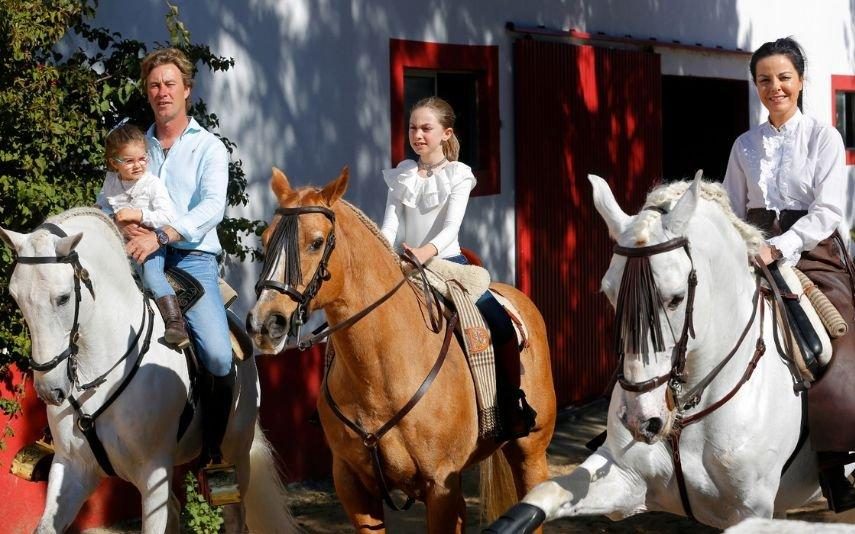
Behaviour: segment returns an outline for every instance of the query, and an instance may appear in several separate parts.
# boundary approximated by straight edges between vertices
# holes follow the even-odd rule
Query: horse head
[[[31,366],[34,370],[34,385],[39,397],[47,404],[59,405],[68,397],[72,384],[66,365],[61,365],[76,348],[79,322],[87,319],[90,307],[80,307],[79,298],[86,298],[86,291],[80,292],[80,275],[86,276],[76,257],[75,248],[83,237],[82,233],[62,237],[44,229],[39,229],[29,234],[23,234],[0,228],[0,237],[17,255],[16,266],[9,280],[9,291],[21,310],[31,335],[32,343],[32,361]]]
[[[331,272],[342,272],[341,255],[334,255],[336,222],[336,204],[346,191],[349,174],[346,166],[338,177],[320,189],[308,188],[293,189],[284,173],[274,167],[270,185],[278,201],[279,207],[262,236],[265,258],[261,276],[256,286],[257,302],[247,316],[247,329],[258,349],[268,352],[279,352],[284,348],[288,339],[299,337],[299,330],[310,312],[330,302],[340,293],[344,278],[331,276]]]
[[[607,224],[610,235],[617,244],[608,270],[602,280],[602,289],[616,310],[615,345],[619,360],[618,380],[619,418],[635,439],[647,443],[654,443],[670,434],[677,413],[689,403],[682,395],[728,351],[721,347],[734,337],[720,321],[713,320],[723,313],[732,313],[733,318],[742,317],[733,306],[751,303],[734,295],[751,293],[744,285],[751,284],[747,255],[763,240],[758,231],[735,218],[721,185],[702,182],[699,170],[693,182],[679,182],[659,187],[649,194],[644,208],[634,217],[622,212],[606,181],[596,176],[588,176],[593,186],[595,207]]]

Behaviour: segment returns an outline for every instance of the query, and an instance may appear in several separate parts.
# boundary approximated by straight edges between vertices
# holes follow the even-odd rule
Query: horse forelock
[[[716,182],[700,182],[700,198],[708,201],[718,208],[722,214],[743,240],[750,255],[756,254],[764,242],[764,236],[760,230],[739,218],[733,211],[727,193],[721,184]],[[645,203],[645,208],[662,208],[666,211],[670,211],[692,183],[691,181],[678,181],[655,187],[647,196]],[[648,244],[657,222],[662,220],[661,212],[651,209],[643,209],[633,220],[628,230],[637,247]]]

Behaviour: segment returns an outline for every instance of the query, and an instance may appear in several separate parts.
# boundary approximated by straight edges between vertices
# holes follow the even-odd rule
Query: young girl
[[[156,231],[176,218],[174,207],[163,182],[147,170],[146,142],[143,132],[132,124],[122,124],[107,134],[105,159],[109,168],[97,200],[99,207],[120,225],[135,224],[145,226]],[[160,248],[149,256],[141,267],[144,285],[153,295],[166,324],[164,339],[181,350],[189,344],[189,338],[175,293],[164,275],[164,249]]]
[[[461,264],[469,263],[462,254],[458,239],[458,234],[466,209],[470,193],[477,182],[470,167],[458,161],[459,143],[453,131],[455,116],[451,106],[442,98],[430,97],[416,102],[410,114],[409,129],[409,143],[419,157],[418,161],[404,160],[394,169],[382,171],[388,190],[386,209],[381,231],[385,238],[394,246],[402,232],[402,248],[411,251],[422,264],[434,256]],[[520,386],[520,361],[513,325],[501,304],[487,290],[476,303],[490,329],[492,341],[496,354],[497,380],[500,410],[504,415],[496,441],[503,441],[527,435],[534,426],[536,414],[526,401]]]
[[[459,143],[453,131],[455,116],[451,106],[439,97],[428,97],[416,103],[410,114],[409,141],[412,148],[419,157],[418,161],[404,160],[395,168],[382,171],[388,190],[386,209],[381,230],[384,236],[394,246],[400,236],[404,250],[409,250],[423,263],[434,256],[466,264],[457,238],[471,191],[475,187],[476,180],[470,167],[458,161]]]

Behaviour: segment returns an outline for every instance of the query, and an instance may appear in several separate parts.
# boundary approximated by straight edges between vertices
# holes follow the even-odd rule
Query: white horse
[[[17,264],[10,278],[9,291],[19,305],[31,333],[35,389],[45,404],[56,451],[49,475],[45,509],[36,533],[65,532],[86,500],[111,468],[116,475],[134,484],[141,493],[144,533],[179,532],[178,500],[172,492],[173,466],[194,460],[201,447],[200,418],[195,416],[179,442],[179,421],[188,399],[190,379],[184,356],[163,344],[164,323],[135,285],[121,236],[111,221],[94,208],[76,208],[52,218],[29,235],[0,229],[0,237],[17,254]],[[243,503],[224,507],[227,532],[243,532],[245,521],[253,532],[293,532],[293,521],[284,502],[284,491],[271,449],[256,421],[260,397],[256,366],[252,357],[237,365],[235,404],[223,445],[224,456],[236,464]],[[92,426],[96,440],[89,442],[82,430]],[[104,448],[100,463],[95,454],[99,444]]]
[[[648,195],[644,210],[632,217],[622,212],[604,179],[590,175],[596,207],[618,245],[601,287],[618,312],[615,329],[622,334],[623,360],[609,406],[606,442],[573,472],[538,485],[521,502],[492,526],[490,532],[526,532],[542,522],[570,516],[605,515],[616,520],[647,511],[664,511],[687,516],[714,527],[725,528],[750,517],[771,518],[819,497],[815,454],[802,431],[802,395],[795,392],[790,372],[775,348],[770,307],[757,292],[757,278],[748,261],[762,242],[762,234],[734,216],[721,185],[701,182],[699,173],[694,181],[660,186]],[[628,296],[647,270],[653,281],[632,297],[619,298],[625,281]]]

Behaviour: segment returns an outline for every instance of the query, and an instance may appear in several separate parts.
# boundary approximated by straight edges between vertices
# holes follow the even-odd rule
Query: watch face
[[[165,232],[161,231],[156,232],[158,242],[162,245],[164,245],[168,244],[169,240],[168,236]]]

